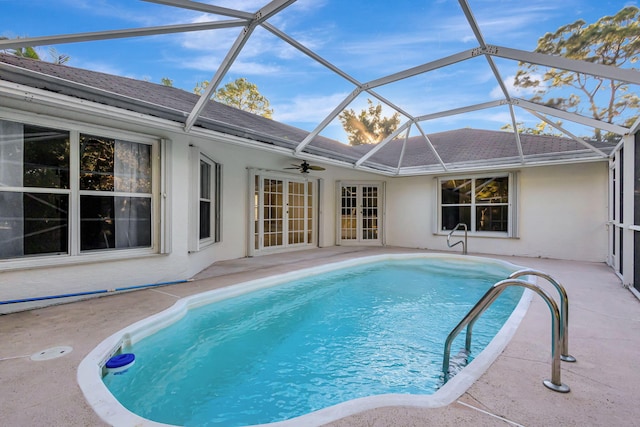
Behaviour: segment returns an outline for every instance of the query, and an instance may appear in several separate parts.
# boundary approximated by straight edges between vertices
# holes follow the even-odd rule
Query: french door
[[[253,253],[268,250],[310,246],[315,243],[315,217],[314,212],[315,182],[303,179],[285,178],[275,176],[255,175],[254,180],[253,239]]]
[[[338,241],[342,244],[382,244],[382,183],[339,183],[339,193],[340,201]]]

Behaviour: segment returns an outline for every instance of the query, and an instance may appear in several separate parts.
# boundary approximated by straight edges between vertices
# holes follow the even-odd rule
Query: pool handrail
[[[458,223],[449,233],[447,237],[447,244],[449,248],[453,247],[459,244],[462,244],[462,250],[464,255],[468,254],[467,253],[467,239],[468,229],[466,223]],[[456,242],[452,244],[450,241],[451,237],[452,236],[454,232],[458,230],[460,226],[464,226],[464,241],[461,240]]]
[[[560,327],[560,340],[562,345],[561,360],[567,362],[576,362],[576,358],[569,354],[568,347],[568,338],[569,316],[568,297],[565,288],[556,280],[552,276],[540,271],[532,269],[523,269],[512,273],[509,277],[509,279],[513,279],[524,276],[534,276],[544,278],[555,287],[559,294],[560,298],[560,314],[561,318]]]
[[[443,371],[445,383],[449,376],[449,366],[451,345],[454,339],[466,325],[467,327],[467,332],[465,349],[469,353],[471,344],[471,328],[472,324],[498,297],[508,286],[520,286],[531,290],[540,295],[547,304],[550,310],[552,317],[551,325],[552,331],[552,367],[551,380],[544,380],[543,383],[546,387],[554,391],[565,393],[571,391],[568,385],[561,383],[561,378],[560,355],[561,351],[560,332],[560,325],[561,321],[560,314],[557,304],[549,294],[542,288],[539,285],[518,279],[506,279],[494,284],[449,334],[445,342],[445,346],[443,360]]]

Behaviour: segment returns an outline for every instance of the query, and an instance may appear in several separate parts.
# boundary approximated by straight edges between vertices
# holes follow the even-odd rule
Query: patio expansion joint
[[[518,427],[525,427],[524,425],[520,424],[497,415],[476,407],[472,405],[465,403],[461,401],[456,402],[460,404],[471,409],[492,417],[503,421],[511,425]]]
[[[0,362],[8,360],[11,360],[24,358],[28,358],[32,355],[22,355],[20,356],[2,357],[0,357]]]
[[[457,400],[456,403],[494,418],[501,420],[513,426],[518,427],[525,427],[525,426],[514,421],[512,421],[506,418],[483,409],[477,407],[467,403],[460,401],[462,400]],[[464,393],[480,405],[486,408],[489,408],[475,397],[468,392]]]
[[[590,313],[597,314],[597,315],[613,319],[617,319],[626,321],[631,322],[640,322],[640,318],[629,318],[624,316],[620,316],[588,308],[580,304],[572,304],[572,308],[580,309]]]
[[[183,297],[174,294],[156,289],[149,289],[150,291],[158,293],[172,297],[176,299],[179,299]]]

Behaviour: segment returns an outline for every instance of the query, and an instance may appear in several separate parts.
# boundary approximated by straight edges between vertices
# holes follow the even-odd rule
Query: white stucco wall
[[[496,238],[469,236],[468,252],[477,253],[526,256],[601,262],[606,262],[607,244],[608,162],[598,162],[566,165],[523,168],[519,173],[519,193],[518,208],[519,238]],[[437,196],[433,176],[389,179],[387,186],[387,243],[390,245],[460,252],[460,246],[449,249],[446,243],[446,236],[433,234],[436,210],[434,206]]]
[[[151,126],[142,119],[128,116],[124,119],[100,115],[100,111],[91,113],[71,108],[48,107],[3,98],[0,103],[0,119],[12,120],[64,129],[84,129],[88,126],[98,134],[107,134],[112,130],[141,134],[168,141],[166,189],[170,222],[170,251],[166,254],[139,255],[115,259],[108,253],[74,256],[53,256],[14,260],[0,260],[0,301],[6,301],[95,291],[188,279],[216,261],[239,258],[247,256],[249,169],[253,168],[272,171],[286,176],[301,177],[297,171],[283,169],[301,161],[288,153],[279,154],[221,141],[187,134],[178,126],[163,125]],[[222,241],[190,254],[188,248],[190,178],[190,145],[196,146],[212,160],[222,164]],[[320,209],[323,214],[321,244],[327,246],[335,245],[335,182],[340,179],[359,180],[382,180],[377,176],[352,170],[327,166],[326,172],[309,174],[309,179],[323,177],[321,188],[323,204]],[[51,299],[41,302],[0,305],[0,313],[9,312],[68,300]]]
[[[249,168],[256,168],[299,177],[297,172],[283,169],[301,161],[288,152],[276,153],[184,133],[178,125],[129,113],[123,115],[116,110],[84,103],[75,107],[67,103],[45,106],[28,101],[2,98],[0,102],[0,118],[27,122],[48,126],[74,129],[90,126],[98,132],[112,129],[143,134],[170,141],[166,180],[171,232],[170,253],[111,259],[108,253],[71,257],[42,257],[15,263],[0,259],[0,301],[93,291],[188,279],[216,261],[245,257],[248,252]],[[520,237],[516,239],[469,237],[469,252],[476,253],[529,256],[591,261],[604,261],[606,257],[607,185],[607,162],[585,164],[523,168],[519,176],[519,211]],[[384,182],[386,186],[384,229],[387,245],[447,251],[446,236],[433,234],[436,195],[433,177],[387,177],[327,165],[326,171],[310,173],[309,178],[321,177],[320,246],[336,245],[336,182]],[[222,214],[223,232],[222,241],[195,253],[188,252],[190,165],[190,145],[196,146],[211,159],[222,164]],[[35,304],[0,305],[0,313],[29,308]],[[35,305],[55,303],[59,300],[50,300]]]

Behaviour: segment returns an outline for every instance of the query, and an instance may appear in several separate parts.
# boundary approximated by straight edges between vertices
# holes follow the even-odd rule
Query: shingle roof
[[[4,54],[0,54],[0,79],[58,93],[183,123],[198,100],[199,95],[175,88],[149,82]],[[467,129],[428,134],[429,140],[445,164],[452,165],[459,163],[493,163],[517,162],[520,158],[515,136],[512,132]],[[294,148],[309,135],[307,131],[237,109],[211,100],[205,107],[195,126],[217,131],[280,147]],[[363,165],[380,170],[391,171],[398,167],[411,168],[442,169],[439,160],[423,136],[391,141],[365,161]],[[572,139],[559,137],[520,134],[523,156],[558,155],[571,158],[593,156],[594,152]],[[371,145],[352,147],[321,136],[316,136],[303,152],[353,163],[375,147]],[[613,147],[609,144],[600,146],[609,153]]]

